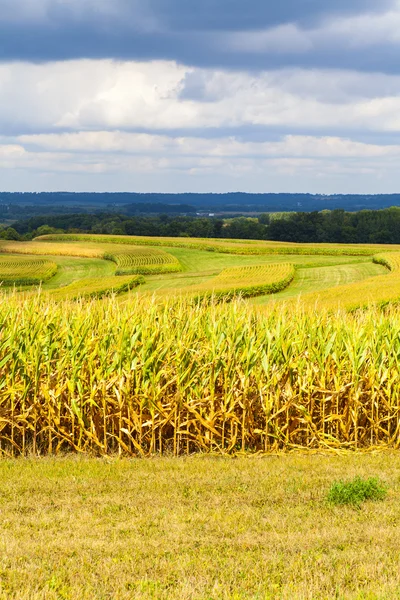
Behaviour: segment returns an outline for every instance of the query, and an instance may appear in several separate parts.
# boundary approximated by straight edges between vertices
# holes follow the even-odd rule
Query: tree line
[[[29,240],[36,236],[54,232],[152,236],[253,239],[292,242],[319,243],[377,243],[400,244],[400,207],[394,207],[377,211],[365,210],[354,213],[339,210],[302,213],[291,213],[275,215],[263,214],[256,218],[247,218],[243,217],[225,220],[216,218],[181,216],[176,217],[169,215],[134,217],[109,213],[40,216],[15,222],[11,227],[4,227],[0,234],[0,238]]]

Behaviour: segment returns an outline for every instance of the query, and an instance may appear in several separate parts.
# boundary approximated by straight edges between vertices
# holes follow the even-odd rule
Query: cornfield
[[[0,256],[0,283],[3,285],[34,285],[46,281],[55,275],[57,271],[57,265],[49,260],[43,259],[14,256],[3,256]]]
[[[175,257],[162,250],[154,248],[133,247],[128,249],[117,247],[119,248],[116,252],[112,247],[110,252],[105,252],[102,257],[105,259],[113,261],[117,264],[117,268],[116,275],[141,274],[148,274],[169,273],[178,272],[182,270],[180,263]]]
[[[105,244],[157,246],[184,248],[222,253],[244,255],[272,255],[276,254],[293,255],[370,256],[380,252],[400,251],[400,246],[377,245],[337,244],[317,244],[295,243],[248,240],[234,240],[191,238],[172,238],[164,237],[160,238],[141,236],[123,236],[80,234],[51,234],[36,238],[38,244],[56,242],[68,243],[77,242]]]
[[[400,443],[400,314],[394,309],[379,310],[373,308],[353,314],[304,311],[301,307],[286,309],[281,306],[262,311],[253,310],[244,302],[191,304],[184,300],[169,300],[164,303],[133,297],[123,304],[113,297],[100,301],[52,302],[47,295],[38,294],[2,296],[0,306],[0,446],[2,455],[51,454],[65,451],[146,456],[156,453],[177,455],[195,452],[265,452],[297,448],[338,449],[360,449],[374,447],[398,447]]]
[[[137,287],[144,282],[144,278],[138,275],[134,276],[117,276],[90,278],[89,277],[78,280],[66,286],[55,289],[50,292],[52,299],[63,300],[67,299],[92,298],[103,298],[108,295],[114,294],[115,295],[121,294]]]
[[[224,269],[220,274],[198,286],[187,289],[198,298],[210,297],[229,298],[239,295],[246,297],[275,293],[284,289],[290,284],[294,277],[295,273],[294,265],[289,264],[280,263],[276,264],[268,264],[252,266],[234,267]]]

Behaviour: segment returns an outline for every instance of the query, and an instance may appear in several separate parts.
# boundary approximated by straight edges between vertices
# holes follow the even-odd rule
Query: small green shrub
[[[334,482],[331,487],[328,494],[328,502],[337,505],[351,505],[359,507],[361,503],[367,500],[376,501],[383,500],[387,494],[387,488],[376,478],[364,479],[360,477],[356,477],[351,481],[346,482],[342,481]]]

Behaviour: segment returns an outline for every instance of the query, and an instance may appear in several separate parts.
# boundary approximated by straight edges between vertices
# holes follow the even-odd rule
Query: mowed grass
[[[306,307],[307,306],[313,309],[317,306],[333,310],[341,309],[354,310],[361,307],[366,307],[376,304],[381,306],[393,303],[398,303],[400,299],[400,253],[388,253],[374,256],[374,260],[375,264],[384,265],[387,269],[386,273],[376,277],[367,278],[362,281],[344,284],[336,287],[318,291],[313,291],[303,296],[302,301]]]
[[[128,460],[71,458],[36,460],[4,460],[0,462],[1,491],[0,498],[2,533],[0,540],[0,599],[5,600],[258,600],[274,599],[291,600],[394,600],[400,597],[400,566],[398,525],[400,521],[400,454],[395,452],[372,454],[319,455],[297,454],[233,460],[218,458],[192,457],[181,459]],[[359,509],[349,506],[334,506],[327,501],[327,495],[333,481],[352,480],[355,476],[379,478],[388,489],[388,498],[378,503],[364,502]]]
[[[191,273],[205,271],[217,274],[223,269],[238,266],[248,266],[273,263],[285,263],[289,262],[300,268],[311,268],[323,266],[334,266],[342,264],[371,263],[371,257],[367,256],[339,256],[299,255],[291,255],[289,259],[287,255],[274,254],[270,255],[247,256],[214,252],[207,252],[203,250],[197,250],[182,248],[166,247],[165,250],[177,258],[181,264],[184,271]]]
[[[57,256],[51,256],[51,260],[56,263],[58,268],[57,273],[51,280],[42,285],[43,289],[55,289],[60,287],[69,285],[84,278],[103,277],[108,277],[114,274],[116,267],[114,263],[105,260],[92,258],[65,257]]]
[[[224,269],[234,267],[240,267],[273,264],[288,264],[288,255],[254,256],[245,256],[213,253],[204,251],[169,247],[164,249],[177,258],[182,266],[183,273],[152,276],[146,276],[146,283],[140,287],[140,291],[156,291],[176,289],[178,291],[187,287],[200,285],[211,280],[211,276],[216,276]],[[310,269],[325,266],[332,267],[332,274],[337,265],[347,264],[358,265],[372,265],[371,257],[361,256],[357,257],[339,256],[313,256],[301,255],[299,256],[290,256],[289,261],[298,269]],[[386,272],[383,267],[380,272]]]
[[[273,300],[295,297],[311,291],[317,291],[335,287],[351,283],[356,283],[368,278],[383,275],[388,275],[388,270],[381,265],[375,264],[371,262],[363,262],[365,263],[338,265],[333,267],[300,268],[296,270],[294,279],[289,287],[273,296]],[[253,303],[260,304],[271,302],[271,296],[260,296],[252,300]]]

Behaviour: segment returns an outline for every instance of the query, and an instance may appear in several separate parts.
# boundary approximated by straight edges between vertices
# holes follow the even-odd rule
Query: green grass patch
[[[386,498],[387,492],[387,488],[376,478],[367,478],[356,477],[350,481],[338,481],[332,484],[327,497],[329,503],[336,505],[351,505],[359,508],[364,501],[380,501]]]
[[[356,282],[362,281],[368,278],[383,275],[387,275],[387,269],[383,266],[370,261],[356,264],[335,265],[334,267],[327,266],[312,268],[297,268],[294,279],[290,286],[275,296],[274,299],[284,299],[302,295],[309,292],[313,292]],[[264,304],[271,301],[271,297],[263,296],[256,299],[255,303],[260,304]]]

